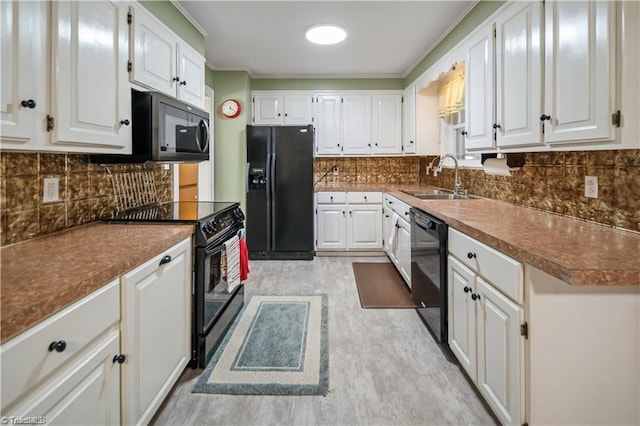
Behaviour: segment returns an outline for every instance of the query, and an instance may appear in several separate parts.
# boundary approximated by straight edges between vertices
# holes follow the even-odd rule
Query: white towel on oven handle
[[[387,237],[387,246],[391,249],[397,246],[398,230],[399,229],[398,224],[399,219],[400,221],[400,216],[393,211],[390,225],[391,225],[388,231],[390,233]]]
[[[227,292],[232,292],[236,286],[240,284],[240,256],[239,239],[237,235],[224,242],[224,256],[226,257],[227,277]]]

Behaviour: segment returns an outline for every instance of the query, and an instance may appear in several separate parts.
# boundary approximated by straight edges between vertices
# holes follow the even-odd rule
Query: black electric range
[[[243,224],[244,216],[238,202],[213,202],[179,201],[177,202],[170,202],[142,207],[120,212],[107,220],[111,222],[138,222],[161,223],[189,223],[196,225],[195,238],[195,246],[204,247],[233,228]]]
[[[227,274],[226,259],[223,259],[225,244],[234,238],[244,227],[244,215],[237,202],[200,202],[180,201],[142,207],[118,213],[107,220],[111,222],[126,223],[186,223],[195,225],[193,257],[194,284],[192,294],[192,358],[190,364],[193,368],[204,368],[244,304],[244,284],[232,285]]]

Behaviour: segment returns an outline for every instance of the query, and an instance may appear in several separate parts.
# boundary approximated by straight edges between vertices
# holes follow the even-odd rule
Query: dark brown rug
[[[416,308],[408,289],[401,276],[392,263],[375,263],[353,262],[353,266],[357,287],[362,308]]]

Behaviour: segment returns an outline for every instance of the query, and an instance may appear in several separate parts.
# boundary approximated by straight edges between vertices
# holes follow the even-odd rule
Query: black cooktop
[[[238,202],[205,202],[180,201],[176,202],[168,202],[157,205],[144,207],[122,212],[106,220],[113,221],[140,222],[174,222],[193,223],[214,217],[238,205]]]

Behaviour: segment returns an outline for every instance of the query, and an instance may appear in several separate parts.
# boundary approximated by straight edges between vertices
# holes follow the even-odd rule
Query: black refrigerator
[[[313,190],[313,126],[257,126],[247,125],[247,140],[246,189],[247,193],[246,216],[246,240],[250,259],[288,259],[309,260],[313,258],[314,243]]]

